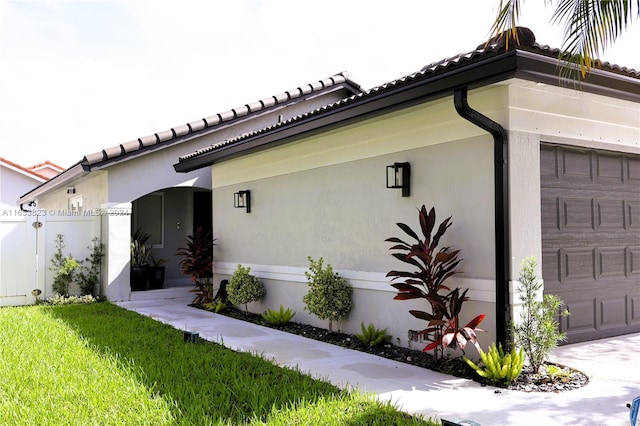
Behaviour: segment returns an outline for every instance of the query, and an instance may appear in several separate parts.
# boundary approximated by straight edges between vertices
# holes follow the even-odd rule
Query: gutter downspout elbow
[[[495,251],[496,297],[496,340],[506,348],[510,347],[510,338],[508,328],[510,319],[509,288],[510,271],[509,264],[510,243],[509,232],[508,177],[508,135],[506,131],[501,125],[471,108],[468,103],[468,89],[465,87],[454,90],[454,105],[456,110],[461,117],[490,133],[494,140],[494,213]]]

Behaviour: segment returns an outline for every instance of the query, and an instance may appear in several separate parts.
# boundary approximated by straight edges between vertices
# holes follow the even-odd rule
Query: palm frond
[[[497,37],[506,31],[510,32],[511,37],[505,37],[506,49],[509,50],[509,40],[512,39],[519,43],[519,40],[517,30],[517,24],[520,17],[522,0],[500,0],[497,16],[490,30],[490,38]]]
[[[640,0],[563,0],[558,2],[551,23],[564,25],[563,43],[561,47],[563,54],[561,59],[569,63],[569,67],[564,67],[565,75],[570,74],[572,68],[579,70],[581,79],[585,78],[601,54],[614,43],[617,39],[640,15]]]

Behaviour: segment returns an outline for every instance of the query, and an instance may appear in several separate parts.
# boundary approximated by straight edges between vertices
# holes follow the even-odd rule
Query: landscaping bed
[[[407,348],[394,345],[390,343],[372,347],[361,342],[356,336],[339,332],[330,332],[326,329],[295,322],[290,322],[281,326],[276,326],[263,319],[260,314],[249,313],[233,308],[228,308],[218,313],[233,318],[276,329],[343,347],[380,356],[389,359],[463,378],[471,379],[484,385],[489,385],[507,389],[528,392],[558,392],[571,390],[585,386],[589,381],[588,377],[583,373],[570,367],[547,363],[545,370],[551,370],[552,374],[535,373],[525,365],[519,378],[514,382],[508,385],[492,383],[480,377],[460,358],[448,358],[435,362],[431,354],[420,351],[424,344],[415,343],[416,348]]]

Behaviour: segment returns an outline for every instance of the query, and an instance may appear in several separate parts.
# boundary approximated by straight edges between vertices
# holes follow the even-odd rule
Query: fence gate
[[[51,284],[54,275],[48,268],[55,249],[56,234],[64,235],[65,247],[63,251],[64,256],[70,254],[78,260],[84,260],[89,254],[89,247],[94,236],[100,238],[100,216],[69,216],[52,212],[43,216],[10,217],[0,219],[0,306],[12,306],[32,304],[36,301],[31,291],[38,289],[42,291],[42,298],[52,296]]]

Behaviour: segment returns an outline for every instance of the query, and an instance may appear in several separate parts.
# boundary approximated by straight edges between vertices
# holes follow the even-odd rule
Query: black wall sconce
[[[402,189],[402,197],[410,197],[410,165],[407,161],[403,163],[395,163],[392,165],[387,166],[387,175],[386,179],[387,188]]]
[[[250,190],[241,190],[241,191],[234,193],[234,208],[245,208],[247,213],[251,213],[251,194]]]

